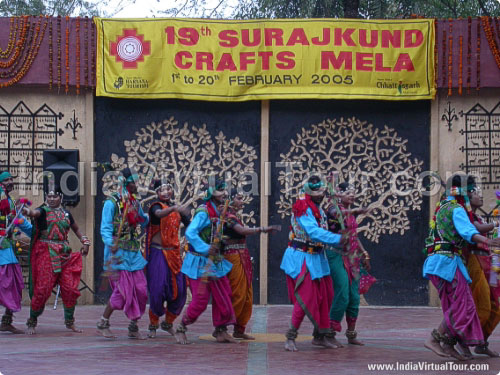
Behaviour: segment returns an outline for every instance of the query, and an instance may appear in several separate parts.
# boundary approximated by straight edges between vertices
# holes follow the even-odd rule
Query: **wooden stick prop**
[[[120,260],[115,256],[113,255],[118,249],[119,244],[119,240],[121,236],[126,218],[131,202],[124,199],[121,201],[125,201],[125,207],[123,212],[118,230],[116,237],[116,241],[110,249],[111,253],[112,254],[109,259],[104,265],[108,268],[108,272],[103,272],[104,276],[111,276],[112,274],[111,266],[115,264],[119,264]]]
[[[219,253],[217,256],[221,255],[220,254],[220,250],[222,245],[223,233],[223,228],[226,220],[227,212],[229,205],[230,201],[231,200],[227,199],[224,204],[222,211],[219,217],[219,222],[217,226],[215,235],[213,240],[213,244],[217,245],[219,248]],[[213,260],[215,261],[217,260],[215,256]]]
[[[344,220],[343,215],[338,204],[334,187],[334,182],[337,178],[336,177],[337,173],[333,172],[332,172],[328,178],[328,184],[327,184],[329,196],[329,203],[331,203],[334,207],[335,211],[336,211],[340,226],[342,231],[345,231],[345,224]]]
[[[208,254],[208,258],[215,264],[221,262],[220,255],[221,257],[220,250],[222,245],[223,229],[226,218],[230,200],[228,199],[224,202],[224,206],[219,217],[219,221],[217,226],[216,231],[213,237],[212,244],[216,244],[219,250],[217,254],[213,255]],[[208,283],[209,278],[210,268],[210,262],[207,261],[206,265],[203,269],[203,271],[201,279],[204,284]]]
[[[5,230],[5,234],[1,236],[0,237],[0,244],[2,243],[4,239],[8,237],[14,226],[18,226],[23,224],[25,220],[19,217],[23,214],[22,213],[23,209],[27,206],[31,206],[32,202],[26,198],[21,198],[20,200],[21,206],[17,209],[16,210],[16,214]]]
[[[60,296],[60,285],[57,285],[57,290],[54,303],[53,310],[56,310],[57,309],[59,294]]]
[[[119,242],[119,237],[120,239],[123,229],[124,223],[126,219],[126,216],[128,212],[131,202],[129,201],[125,201],[125,206],[120,223],[116,238],[116,242],[112,245],[111,252],[114,253],[117,251]]]

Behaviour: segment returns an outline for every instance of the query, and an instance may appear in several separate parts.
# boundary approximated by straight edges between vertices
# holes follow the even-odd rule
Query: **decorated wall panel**
[[[445,91],[440,91],[432,107],[433,139],[433,160],[435,165],[433,169],[438,171],[443,180],[453,172],[462,171],[476,175],[482,184],[484,204],[481,210],[484,216],[489,217],[496,206],[495,190],[500,189],[500,98],[498,89],[484,89],[481,96],[456,96],[448,97]]]
[[[80,202],[77,207],[69,208],[83,233],[87,234],[93,243],[93,233],[94,217],[90,175],[91,163],[93,159],[93,99],[91,94],[76,96],[61,96],[44,92],[43,95],[35,91],[22,88],[13,88],[0,93],[0,169],[9,169],[14,177],[15,186],[13,194],[14,198],[25,196],[32,200],[35,207],[43,203],[42,181],[43,153],[44,149],[79,149],[80,173],[83,173]],[[81,280],[92,285],[93,275],[93,249],[84,260],[84,268]],[[23,275],[27,283],[27,251],[29,239],[23,236],[19,240],[22,250],[18,253],[23,269]],[[79,303],[93,303],[92,294],[86,288]],[[70,233],[70,243],[74,251],[79,251],[81,246],[76,236]]]

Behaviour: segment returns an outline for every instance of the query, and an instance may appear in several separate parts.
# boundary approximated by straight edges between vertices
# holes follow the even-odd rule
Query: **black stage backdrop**
[[[282,195],[283,184],[279,177],[284,168],[276,167],[275,163],[290,160],[299,160],[314,167],[310,161],[316,158],[323,144],[328,144],[327,137],[339,148],[349,140],[352,144],[372,144],[365,150],[351,149],[352,155],[364,154],[364,158],[353,158],[350,169],[406,171],[419,173],[429,169],[429,153],[430,103],[422,101],[408,102],[340,101],[271,101],[270,132],[271,190],[269,223],[283,225],[283,231],[269,238],[268,291],[268,303],[288,303],[284,273],[278,268],[287,243],[289,216],[281,213],[286,209]],[[260,102],[228,103],[216,103],[170,100],[124,100],[97,97],[96,101],[95,144],[96,161],[112,162],[112,153],[127,160],[126,142],[141,142],[140,135],[149,124],[161,122],[172,117],[178,122],[177,129],[187,124],[189,132],[196,134],[194,127],[205,125],[213,144],[217,144],[216,137],[222,132],[228,144],[242,142],[255,151],[256,158],[252,159],[254,172],[260,174]],[[372,273],[378,280],[365,297],[369,304],[384,305],[428,305],[427,283],[420,275],[425,255],[421,252],[428,227],[428,199],[424,197],[416,204],[421,210],[412,209],[412,204],[386,199],[379,203],[385,207],[393,205],[392,218],[381,216],[382,230],[372,226],[367,229],[373,239],[362,239],[372,257]],[[99,235],[100,215],[104,196],[102,192],[102,170],[98,169],[96,237],[95,260],[96,287],[101,295],[109,293],[104,282],[101,286],[103,244]],[[247,242],[254,261],[254,302],[259,303],[259,258],[258,237],[253,237]],[[243,163],[248,164],[248,150],[237,145],[238,156],[219,154],[213,155],[212,159],[241,158]],[[259,197],[255,195],[244,211],[252,212],[257,226],[259,222]],[[371,196],[377,196],[390,187],[389,180],[379,181],[374,185],[371,180],[367,188],[377,192]],[[334,151],[326,150],[325,157],[338,161],[351,155]],[[383,147],[377,143],[377,138],[384,138],[387,144]],[[408,221],[396,222],[394,218],[402,216]],[[322,162],[323,169],[329,170],[329,162]],[[324,127],[330,129],[322,133],[317,127]],[[379,163],[368,160],[375,155]],[[402,152],[401,140],[407,141]],[[407,226],[403,234],[399,233],[403,226]],[[392,158],[391,163],[380,162]],[[291,146],[303,144],[303,148]],[[352,124],[345,121],[352,118]],[[192,152],[200,154],[199,149]],[[177,148],[174,153],[178,157]]]
[[[138,156],[125,149],[128,142],[148,143],[152,133],[154,138],[172,137],[171,129],[176,128],[181,129],[187,123],[187,132],[182,135],[182,142],[176,142],[174,152],[161,147],[152,151],[143,149],[138,160],[140,164],[143,157],[156,158],[158,162],[165,161],[169,166],[174,156],[178,164],[180,160],[179,155],[187,155],[188,162],[204,160],[200,165],[202,170],[207,170],[203,166],[207,159],[214,160],[224,159],[224,165],[235,173],[234,168],[230,166],[231,159],[237,159],[247,166],[253,163],[253,169],[258,175],[260,171],[260,102],[225,103],[172,100],[129,100],[98,97],[95,100],[95,160],[101,163],[114,161],[111,154],[126,158],[118,161],[119,163]],[[96,238],[94,267],[96,278],[96,288],[101,296],[109,294],[109,288],[102,278],[103,254],[104,246],[101,239],[99,229],[104,196],[102,186],[103,169],[98,168],[98,181],[96,201]],[[259,304],[259,240],[257,235],[248,238],[248,246],[254,261],[254,302]],[[210,138],[215,147],[212,156],[203,155],[203,147],[195,147],[191,150],[187,149],[194,144],[191,135],[195,138]],[[259,226],[259,196],[254,196],[251,202],[245,207],[244,212],[253,212],[254,223],[249,224]],[[153,132],[146,127],[154,122],[158,124],[173,117],[179,124],[164,129],[163,133]],[[222,133],[225,138],[222,142],[227,146],[224,152],[219,153],[217,137]],[[207,134],[200,137],[197,131],[205,123]],[[248,148],[253,149],[254,156],[249,156],[253,152]],[[224,169],[220,165],[216,170]],[[140,134],[149,134],[144,137]]]
[[[280,212],[283,184],[278,181],[280,172],[286,169],[273,166],[275,161],[299,160],[306,166],[314,157],[324,158],[321,164],[325,169],[329,169],[329,161],[339,155],[338,161],[356,154],[372,155],[371,161],[366,156],[353,167],[354,160],[350,165],[352,169],[360,169],[368,172],[376,170],[382,173],[384,168],[389,168],[385,175],[406,168],[410,173],[414,170],[429,170],[430,121],[430,101],[401,102],[379,101],[305,101],[271,101],[270,106],[270,159],[273,163],[271,175],[270,223],[282,225],[285,230],[269,239],[268,274],[269,302],[275,304],[288,302],[284,273],[280,269],[281,258],[286,248],[290,216],[283,218]],[[428,305],[428,283],[422,277],[422,267],[425,257],[422,250],[428,229],[428,198],[421,199],[420,210],[405,210],[409,226],[402,235],[397,231],[401,225],[394,221],[405,209],[397,207],[393,198],[389,197],[380,203],[385,207],[393,205],[393,212],[385,210],[392,216],[393,224],[389,225],[387,215],[380,220],[386,228],[377,234],[372,226],[368,230],[378,238],[378,243],[362,238],[365,248],[371,253],[372,273],[378,280],[365,296],[367,303],[377,305]],[[377,192],[373,195],[378,198],[380,192],[390,188],[388,178],[380,180],[375,184],[371,180],[367,188]],[[311,131],[313,124],[319,124],[329,119],[334,124],[324,133]],[[385,145],[377,144],[377,138],[383,135],[385,125],[393,130],[385,133],[385,138],[393,137]],[[360,126],[355,129],[352,125],[341,126],[341,120],[356,118]],[[403,139],[407,139],[406,152],[412,155],[408,157],[401,156],[401,148],[396,147]],[[361,146],[345,153],[347,139]],[[305,147],[292,150],[292,141]],[[313,161],[311,169],[321,169]],[[372,141],[370,151],[363,148]],[[415,168],[415,158],[419,160],[420,166]],[[381,150],[393,148],[393,152],[389,153]],[[390,225],[396,232],[389,235]],[[342,156],[337,152],[336,147],[343,150]],[[322,144],[327,146],[324,150],[319,150]],[[381,163],[392,157],[392,162]],[[378,136],[373,132],[378,128]],[[315,149],[324,153],[314,153]]]

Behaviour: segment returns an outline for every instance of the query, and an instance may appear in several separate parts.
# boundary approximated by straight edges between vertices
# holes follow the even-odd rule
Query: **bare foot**
[[[446,344],[443,344],[443,351],[447,354],[461,361],[463,361],[467,360],[467,358],[456,351],[454,347],[450,345]]]
[[[165,330],[164,331],[168,332],[170,335],[175,336],[175,332],[173,328],[174,327],[171,327]]]
[[[239,343],[230,335],[229,335],[227,331],[221,331],[216,334],[216,338],[217,342],[222,343]]]
[[[444,352],[443,348],[441,347],[440,343],[431,336],[425,343],[423,346],[432,351],[439,356],[444,357],[449,357],[450,355]]]
[[[168,332],[169,333],[173,336],[175,336],[175,332],[172,324],[170,324],[165,321],[163,321],[160,326],[160,328],[164,331]]]
[[[330,343],[336,348],[343,348],[343,346],[334,336],[332,337],[326,337],[326,340]]]
[[[128,338],[138,340],[146,340],[147,338],[141,335],[142,334],[138,331],[134,331],[136,332],[129,331],[128,334]]]
[[[233,337],[237,339],[250,340],[255,340],[255,337],[252,336],[245,333],[237,332],[233,332]]]
[[[189,342],[185,333],[183,332],[175,332],[175,337],[178,344],[184,345],[191,344],[191,342]]]
[[[0,327],[0,332],[10,332],[14,334],[22,334],[25,332],[16,328],[11,324],[1,324]]]
[[[110,338],[115,339],[117,336],[112,333],[109,328],[105,328],[99,329],[98,327],[97,332],[97,333],[106,338]]]
[[[287,339],[285,343],[285,350],[288,351],[294,352],[298,351],[297,346],[296,348],[295,340],[291,339]]]
[[[149,338],[156,338],[156,330],[154,329],[150,329],[148,335]]]
[[[364,343],[360,341],[356,338],[353,338],[349,339],[348,337],[348,344],[355,345],[364,346]]]
[[[81,333],[84,331],[80,329],[74,324],[71,325],[67,326],[66,327],[66,328],[76,333]]]
[[[500,355],[495,351],[490,350],[488,346],[486,345],[480,345],[475,347],[474,352],[477,354],[482,354],[487,355],[491,357],[499,357]]]
[[[321,346],[327,348],[332,348],[330,349],[337,348],[337,347],[327,340],[326,339],[325,337],[320,337],[322,338],[313,338],[312,343],[312,345]]]
[[[36,334],[35,327],[28,327],[25,333],[28,335],[34,335]]]

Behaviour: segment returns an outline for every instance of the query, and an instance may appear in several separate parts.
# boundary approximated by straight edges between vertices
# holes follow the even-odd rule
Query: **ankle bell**
[[[13,321],[13,316],[8,314],[4,314],[2,317],[1,322],[2,325],[11,325]]]
[[[139,326],[138,328],[137,322],[133,321],[132,320],[129,324],[128,329],[129,332],[134,333],[138,332],[139,330]]]
[[[295,340],[298,336],[298,331],[294,328],[290,328],[286,333],[285,335],[288,340]]]
[[[355,330],[351,330],[347,329],[345,333],[345,335],[348,339],[352,340],[357,338],[357,331]]]
[[[102,319],[97,323],[97,327],[99,330],[108,329],[110,328],[110,325],[109,320],[106,320]]]

